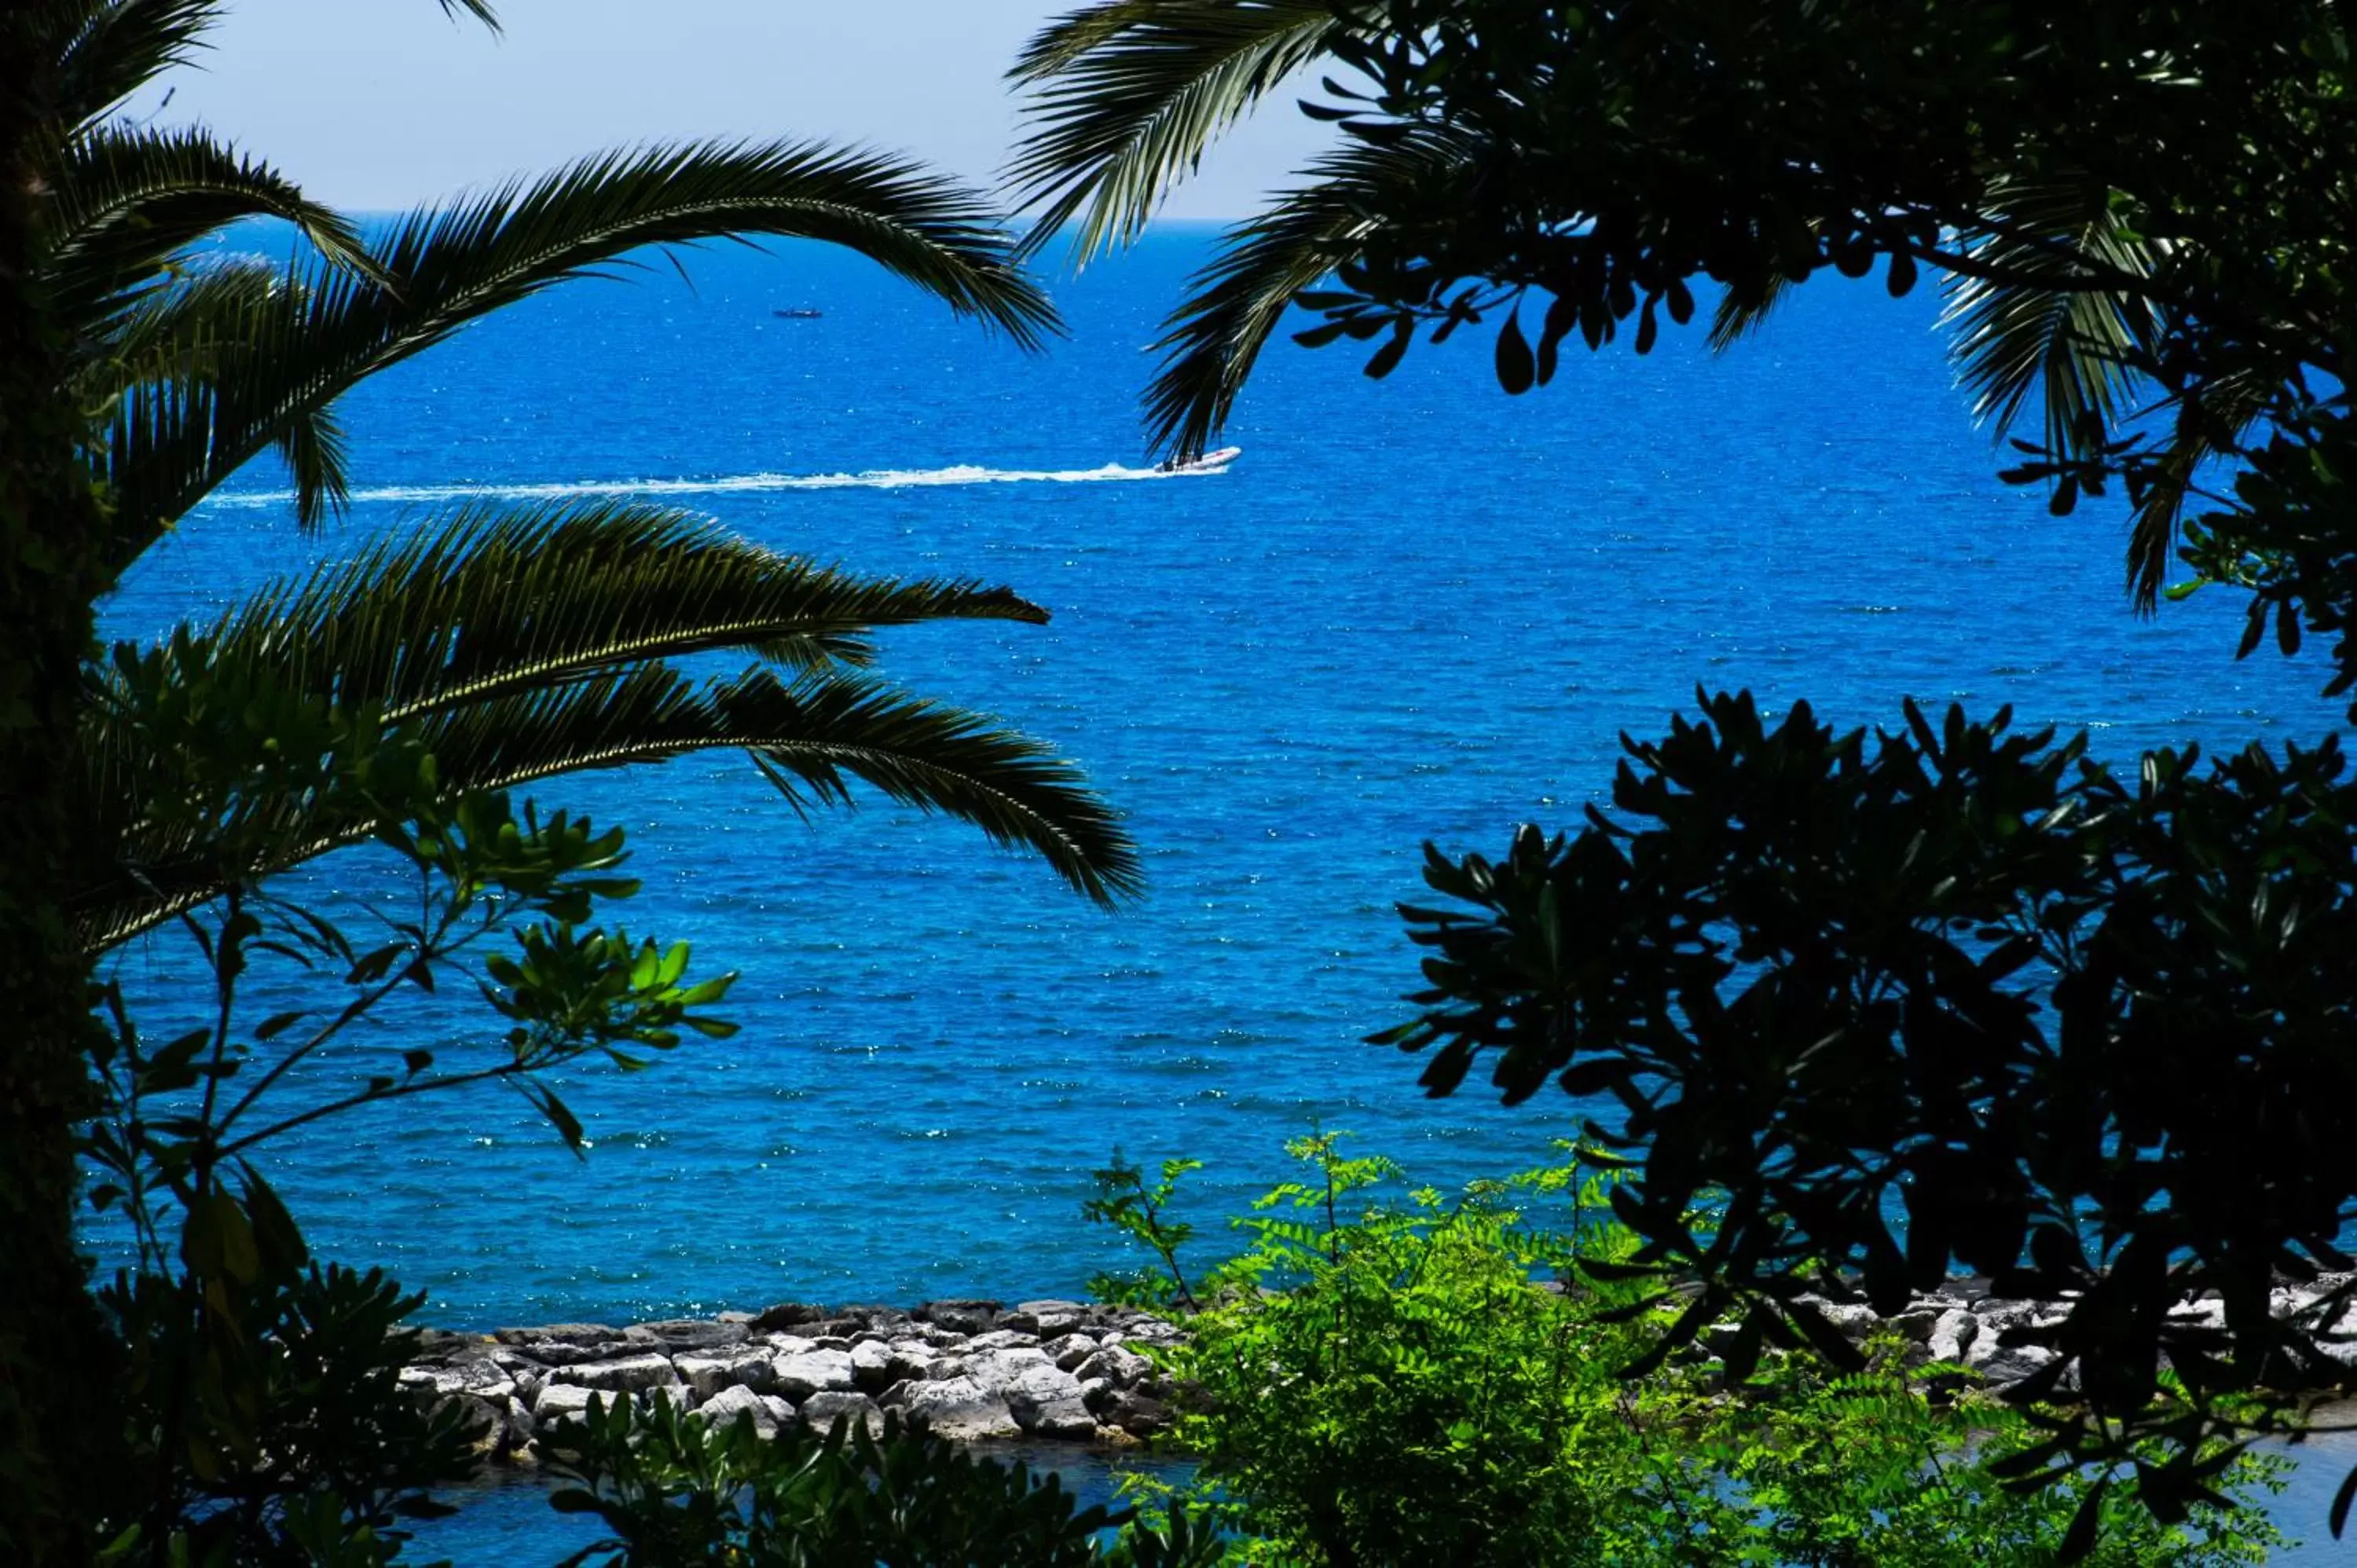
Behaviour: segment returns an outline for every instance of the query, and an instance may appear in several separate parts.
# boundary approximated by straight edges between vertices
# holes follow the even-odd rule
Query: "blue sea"
[[[1496,391],[1481,334],[1417,351],[1378,383],[1351,348],[1269,349],[1226,437],[1244,451],[1224,473],[1156,473],[1135,417],[1158,322],[1213,237],[1181,226],[1055,287],[1071,338],[1028,356],[852,256],[806,245],[709,249],[624,283],[580,282],[510,310],[361,388],[343,403],[357,489],[350,516],[312,539],[298,532],[278,473],[260,463],[187,519],[103,609],[109,635],[144,638],[467,500],[649,492],[770,546],[877,573],[985,578],[1050,607],[1052,625],[909,628],[885,637],[884,671],[915,691],[992,713],[1061,747],[1125,815],[1151,879],[1142,901],[1107,914],[974,831],[873,801],[802,820],[737,756],[549,781],[535,798],[627,827],[645,890],[620,916],[739,978],[722,1012],[744,1028],[634,1075],[583,1070],[563,1085],[594,1146],[576,1160],[518,1096],[487,1089],[320,1122],[285,1140],[270,1165],[317,1251],[427,1291],[426,1318],[451,1326],[665,1316],[772,1303],[1072,1294],[1120,1252],[1077,1211],[1108,1155],[1203,1160],[1178,1206],[1216,1251],[1222,1218],[1288,1175],[1285,1140],[1323,1126],[1441,1185],[1531,1166],[1577,1123],[1573,1101],[1419,1098],[1416,1060],[1360,1041],[1404,1016],[1417,968],[1393,907],[1420,895],[1421,844],[1498,852],[1519,822],[1569,826],[1608,789],[1621,733],[1655,735],[1703,689],[1743,689],[1855,725],[1896,725],[1902,697],[2077,731],[2119,765],[2153,746],[2312,740],[2341,723],[2320,657],[2231,659],[2242,606],[2219,589],[2139,620],[2121,595],[2122,508],[2094,500],[2066,519],[1993,476],[2006,462],[1952,382],[1929,288],[1901,301],[1827,277],[1736,352],[1714,358],[1689,329],[1652,353],[1567,353],[1554,385],[1516,400]],[[422,1043],[453,1066],[493,1048],[492,1018],[453,989],[396,1010],[282,1095],[290,1111]],[[151,1033],[187,1008],[189,954],[160,935],[116,961]],[[289,886],[359,922],[396,890],[365,853],[316,862]],[[254,1016],[303,988],[264,978]]]

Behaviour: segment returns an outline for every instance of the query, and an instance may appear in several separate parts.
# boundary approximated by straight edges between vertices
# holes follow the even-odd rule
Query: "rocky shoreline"
[[[543,1426],[583,1412],[592,1397],[652,1393],[719,1421],[747,1411],[765,1433],[796,1421],[823,1427],[843,1415],[875,1423],[888,1409],[923,1417],[939,1434],[960,1441],[1035,1440],[1108,1447],[1133,1447],[1169,1427],[1173,1391],[1144,1349],[1183,1338],[1180,1326],[1139,1308],[1065,1301],[930,1301],[912,1309],[783,1303],[760,1311],[615,1327],[584,1323],[500,1329],[488,1336],[428,1331],[418,1359],[400,1375],[403,1386],[432,1400],[455,1400],[489,1425],[484,1448],[499,1461],[533,1464]],[[1886,1321],[1863,1305],[1820,1305],[1850,1337],[1863,1339],[1888,1323],[1910,1342],[1915,1364],[1955,1363],[1998,1388],[2040,1370],[2053,1356],[2039,1347],[2002,1343],[2005,1329],[2059,1316],[2055,1304],[1993,1297],[1980,1282],[1958,1279]],[[2277,1292],[2277,1313],[2296,1312],[2341,1282],[2337,1277]],[[2217,1303],[2190,1302],[2176,1312],[2189,1322],[2219,1321]],[[1707,1348],[1730,1327],[1704,1333]]]
[[[712,1319],[674,1319],[619,1327],[581,1323],[500,1329],[488,1336],[428,1331],[419,1357],[400,1375],[403,1386],[433,1400],[455,1400],[489,1425],[484,1447],[497,1460],[532,1464],[542,1427],[582,1413],[592,1397],[652,1393],[719,1421],[747,1411],[764,1433],[795,1421],[823,1426],[845,1415],[874,1423],[890,1409],[924,1418],[937,1434],[958,1441],[1046,1440],[1109,1447],[1132,1447],[1169,1426],[1168,1386],[1139,1347],[1175,1342],[1183,1332],[1169,1321],[1135,1308],[1064,1301],[938,1300],[909,1309],[780,1304],[756,1314],[726,1312]]]

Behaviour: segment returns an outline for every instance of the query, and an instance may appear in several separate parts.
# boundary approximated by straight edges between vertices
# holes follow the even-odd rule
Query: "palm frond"
[[[1037,853],[1071,886],[1103,905],[1143,891],[1143,868],[1116,816],[1084,784],[1077,767],[1040,743],[1001,727],[986,716],[899,693],[866,676],[810,677],[789,686],[766,671],[753,671],[715,693],[716,705],[741,729],[772,736],[749,747],[773,783],[793,799],[799,785],[823,800],[849,804],[843,776],[856,778],[898,802],[968,822],[998,844]]]
[[[2264,416],[2276,388],[2265,380],[2246,371],[2212,379],[2196,393],[2171,400],[2176,413],[2157,471],[2151,475],[2133,517],[2126,557],[2127,585],[2136,609],[2148,614],[2155,609],[2177,548],[2184,510],[2194,496],[2197,477],[2205,462],[2240,451],[2243,436]]]
[[[1952,274],[1941,323],[1949,330],[1961,383],[1972,396],[1974,415],[2003,434],[2013,427],[2036,397],[2049,449],[2059,455],[2078,455],[2085,432],[2116,426],[2137,379],[2132,361],[2152,344],[2161,323],[2151,304],[2085,287],[2071,259],[2081,255],[2111,270],[2149,276],[2154,258],[2147,244],[2129,233],[2110,209],[2106,192],[2075,178],[2004,182],[1993,195],[2004,229],[1967,240],[1972,258],[2013,281]]]
[[[427,727],[427,743],[446,778],[471,789],[512,789],[586,767],[622,766],[717,748],[746,749],[792,805],[852,805],[851,780],[864,782],[897,802],[970,822],[996,843],[1038,853],[1068,884],[1102,904],[1137,893],[1143,883],[1135,848],[1112,811],[1086,787],[1077,767],[1047,746],[973,712],[905,693],[868,675],[815,671],[788,682],[763,669],[700,688],[665,684],[666,668],[651,668],[520,694],[452,712]]]
[[[330,408],[311,408],[296,413],[277,434],[274,445],[294,487],[297,524],[307,530],[319,528],[330,513],[340,515],[348,508],[350,493],[349,445],[339,422]]]
[[[220,352],[274,295],[292,285],[282,265],[254,258],[233,257],[210,261],[119,295],[101,333],[81,342],[69,371],[76,399],[102,417],[131,389],[148,383],[217,374]]]
[[[55,62],[54,96],[48,106],[63,135],[94,124],[167,70],[195,62],[205,47],[201,38],[227,9],[226,0],[52,0],[46,55]]]
[[[1021,204],[1039,210],[1024,247],[1027,253],[1084,212],[1072,249],[1078,262],[1134,241],[1169,190],[1193,172],[1209,145],[1270,92],[1319,55],[1337,17],[1326,0],[1107,0],[1054,19],[1029,41],[1008,78],[1028,91],[1027,116],[1033,127],[1018,145],[1006,176]]]
[[[1964,237],[1965,250],[1996,278],[1951,274],[1941,324],[1948,330],[1960,385],[1971,395],[1974,414],[2002,438],[2034,407],[2042,424],[2042,446],[2060,460],[2089,456],[2135,413],[2130,405],[2146,379],[2137,368],[2159,338],[2163,318],[2151,302],[2086,286],[2080,258],[2110,272],[2150,276],[2158,259],[2154,248],[2126,230],[2100,185],[2066,174],[2002,182],[1994,191],[1992,231]],[[2150,610],[2167,571],[2187,489],[2207,446],[2192,437],[2204,424],[2198,410],[2187,410],[2164,464],[2164,481],[2147,492],[2132,530],[2126,571],[2137,607]]]
[[[1790,297],[1791,282],[1782,273],[1771,272],[1764,274],[1754,287],[1739,289],[1732,285],[1724,290],[1716,306],[1706,346],[1714,353],[1723,353],[1760,330],[1778,307]]]
[[[1462,176],[1467,154],[1460,143],[1440,127],[1421,126],[1384,146],[1355,141],[1311,163],[1308,184],[1281,194],[1260,214],[1227,231],[1213,262],[1189,280],[1189,294],[1153,346],[1166,357],[1145,398],[1149,441],[1182,457],[1200,453],[1222,427],[1254,361],[1295,296],[1356,258],[1379,220],[1370,214],[1418,209],[1416,191],[1441,188]]]
[[[701,686],[658,662],[543,684],[452,707],[414,725],[413,732],[434,756],[444,797],[521,788],[563,774],[670,760],[718,748],[747,750],[794,806],[854,804],[851,781],[864,782],[894,800],[974,824],[996,843],[1036,853],[1070,886],[1103,905],[1136,894],[1143,881],[1135,844],[1071,761],[985,715],[908,695],[867,676],[821,670],[787,682],[763,669]],[[231,880],[257,878],[374,837],[379,824],[348,798],[262,793],[233,823],[179,813],[160,823],[142,820],[129,796],[144,779],[138,739],[111,736],[102,720],[84,742],[92,829],[111,828],[115,858],[86,874],[70,904],[87,945],[102,951],[221,894]]]
[[[172,270],[186,247],[226,224],[251,217],[274,217],[294,224],[333,264],[367,270],[371,264],[354,228],[341,216],[310,200],[289,180],[266,165],[236,153],[199,130],[153,131],[101,125],[73,139],[50,174],[54,199],[45,205],[38,262],[58,317],[85,340],[103,340],[112,316]]]
[[[456,16],[463,14],[471,17],[495,35],[502,30],[494,7],[488,0],[436,0],[447,16]]]
[[[674,508],[598,500],[462,509],[433,530],[389,535],[351,561],[268,585],[203,633],[211,656],[245,668],[265,661],[299,688],[383,708],[389,723],[639,661],[736,648],[797,671],[868,663],[871,628],[928,621],[988,619],[1045,624],[1049,614],[1005,588],[965,580],[866,577],[769,551]]]
[[[813,239],[843,245],[1030,348],[1058,326],[1052,306],[1012,264],[1008,240],[986,199],[905,159],[876,152],[795,141],[759,145],[707,143],[608,153],[445,208],[422,209],[398,224],[376,252],[387,274],[432,301],[436,322],[468,320],[563,280],[592,274],[633,249],[743,236]]]
[[[476,318],[561,282],[630,266],[632,250],[739,236],[812,238],[845,245],[1028,347],[1058,325],[1051,306],[1014,264],[1009,244],[980,198],[899,158],[810,144],[705,145],[611,154],[468,200],[412,214],[370,250],[382,282],[321,266],[299,270],[289,288],[256,305],[233,335],[244,349],[197,386],[154,384],[126,389],[108,465],[122,532],[114,561],[119,570],[223,478],[272,443],[286,420],[329,403],[360,379],[427,349]]]
[[[274,693],[329,703],[417,738],[433,755],[445,793],[511,788],[558,774],[732,746],[753,750],[794,799],[843,803],[847,778],[864,779],[893,798],[973,822],[996,841],[1032,848],[1075,886],[1102,901],[1135,887],[1135,855],[1106,810],[1049,750],[974,715],[899,694],[845,669],[868,660],[870,628],[957,618],[1044,622],[1047,614],[1005,589],[953,581],[864,578],[775,554],[672,510],[618,503],[578,503],[506,512],[469,510],[425,536],[386,541],[354,562],[268,587],[210,628],[169,645],[170,690]],[[232,878],[264,875],[371,833],[350,802],[285,788],[209,800],[222,785],[183,777],[190,748],[161,743],[120,670],[102,674],[83,736],[85,843],[103,850],[81,873],[77,916],[94,946],[110,945],[216,893]],[[727,681],[696,685],[668,660],[726,648],[744,650],[795,672],[788,682],[759,667]]]

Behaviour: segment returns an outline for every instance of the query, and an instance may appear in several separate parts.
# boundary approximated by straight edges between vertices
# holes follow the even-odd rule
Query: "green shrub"
[[[145,1505],[141,1524],[120,1531],[103,1562],[367,1568],[396,1560],[408,1538],[402,1521],[449,1513],[433,1492],[475,1474],[481,1433],[456,1402],[436,1405],[398,1387],[399,1373],[414,1358],[421,1337],[404,1321],[425,1302],[424,1292],[407,1294],[380,1271],[311,1264],[301,1251],[256,1248],[253,1266],[207,1278],[208,1312],[190,1311],[191,1278],[125,1271],[98,1294],[125,1346],[122,1408],[129,1462],[121,1490]]]
[[[2279,1462],[2235,1458],[2224,1472],[2226,1507],[2201,1506],[2173,1526],[2138,1507],[2132,1477],[2009,1491],[1986,1466],[2031,1446],[2038,1436],[2018,1412],[1974,1396],[1936,1402],[1916,1389],[1895,1335],[1871,1342],[1865,1372],[1835,1377],[1810,1357],[1771,1348],[1740,1382],[1699,1350],[1634,1378],[1622,1375],[1658,1337],[1660,1306],[1611,1280],[1609,1264],[1637,1244],[1612,1219],[1602,1182],[1563,1164],[1448,1197],[1429,1187],[1405,1191],[1391,1161],[1340,1156],[1330,1134],[1289,1144],[1314,1176],[1276,1189],[1234,1223],[1250,1240],[1243,1255],[1204,1277],[1211,1306],[1191,1318],[1189,1342],[1159,1353],[1187,1407],[1170,1441],[1200,1459],[1195,1481],[1164,1496],[1194,1504],[1231,1532],[1231,1562],[1305,1564],[2042,1564],[2055,1562],[2068,1534],[2099,1526],[2093,1563],[2205,1565],[2260,1562],[2281,1538],[2243,1495],[2281,1486]],[[1525,1222],[1539,1208],[1566,1210],[1559,1230]]]

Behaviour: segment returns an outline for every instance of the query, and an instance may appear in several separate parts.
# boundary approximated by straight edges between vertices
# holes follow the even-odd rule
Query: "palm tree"
[[[1009,594],[960,583],[875,583],[783,560],[651,508],[585,508],[508,515],[464,513],[430,535],[264,594],[218,624],[86,671],[75,756],[33,758],[27,735],[62,751],[77,727],[49,702],[7,750],[16,825],[0,912],[29,989],[9,1070],[5,1222],[19,1276],[0,1340],[38,1344],[69,1379],[0,1346],[0,1371],[24,1408],[6,1423],[15,1463],[0,1536],[41,1561],[85,1558],[96,1518],[147,1504],[125,1495],[125,1429],[73,1223],[80,1169],[69,1132],[90,1112],[86,972],[64,955],[101,950],[218,893],[351,840],[365,826],[331,797],[248,787],[168,744],[170,701],[276,688],[438,745],[451,793],[720,745],[746,746],[791,798],[838,801],[852,777],[1038,851],[1077,887],[1103,899],[1135,885],[1135,856],[1102,806],[1041,747],[973,717],[889,692],[864,674],[866,627],[938,618],[1045,618]],[[0,337],[6,338],[6,529],[12,606],[65,595],[75,613],[44,618],[5,676],[70,690],[62,670],[32,663],[55,649],[69,661],[88,636],[88,604],[229,472],[274,448],[293,472],[301,524],[317,526],[344,500],[348,466],[335,404],[359,379],[430,347],[480,316],[559,282],[626,267],[640,248],[741,235],[813,237],[848,245],[1024,345],[1056,324],[978,198],[898,158],[809,144],[706,145],[616,153],[410,217],[369,237],[270,167],[199,130],[156,131],[127,121],[122,106],[163,70],[198,57],[222,0],[28,0],[0,22],[0,155],[9,186],[0,220]],[[196,248],[224,224],[258,216],[292,222],[312,253],[285,266],[203,264]],[[79,415],[88,486],[12,493],[57,431]],[[713,649],[745,650],[757,661],[735,681],[694,682],[673,661]],[[490,23],[486,0],[440,0]]]
[[[1971,272],[1947,275],[1951,356],[1981,418],[2002,438],[2036,408],[2045,453],[2065,466],[2092,456],[2128,422],[2154,412],[2171,415],[2162,450],[2136,502],[2126,559],[2129,586],[2140,609],[2156,601],[2201,465],[2252,425],[2267,389],[2232,381],[2161,400],[2140,368],[2166,328],[2166,313],[2135,287],[2090,286],[2090,278],[2147,279],[2167,248],[2136,234],[2103,190],[2065,170],[1993,180],[1983,230],[1957,236]],[[1037,217],[1027,252],[1070,225],[1075,263],[1129,242],[1224,131],[1313,69],[1349,70],[1386,42],[1383,8],[1337,6],[1321,0],[1096,0],[1051,22],[1028,43],[1008,76],[1028,97],[1029,128],[1007,170],[1010,190]],[[1368,241],[1426,197],[1477,175],[1485,151],[1444,124],[1391,121],[1374,137],[1346,138],[1253,218],[1230,230],[1154,345],[1167,357],[1144,398],[1150,443],[1186,456],[1212,443],[1259,354],[1297,296],[1366,258]],[[1772,278],[1763,291],[1724,297],[1711,338],[1722,349],[1758,326],[1786,291]],[[1315,342],[1339,335],[1332,323],[1304,335]],[[1363,101],[1361,123],[1383,117]]]
[[[196,57],[223,0],[58,0],[56,120],[34,260],[71,334],[70,391],[92,414],[88,467],[110,504],[110,581],[242,464],[274,448],[292,472],[298,521],[314,528],[343,506],[350,470],[335,403],[360,380],[443,341],[475,318],[561,282],[640,265],[630,252],[721,238],[804,237],[847,245],[1027,348],[1057,325],[981,198],[898,157],[809,143],[705,144],[610,153],[404,218],[367,237],[269,167],[195,130],[156,131],[123,123],[121,105],[160,70]],[[748,749],[791,800],[844,802],[850,777],[1039,854],[1073,887],[1103,902],[1137,886],[1130,842],[1066,763],[981,717],[891,691],[867,675],[866,628],[939,618],[1047,619],[1007,590],[966,583],[871,581],[783,558],[654,508],[596,504],[503,512],[470,508],[418,540],[383,544],[350,564],[265,589],[241,609],[144,656],[149,676],[296,693],[364,711],[431,741],[449,795],[724,746]],[[228,795],[156,745],[155,689],[130,678],[143,659],[127,651],[91,682],[74,913],[87,944],[106,948],[223,890],[366,835],[370,828],[299,800]],[[311,243],[307,260],[203,264],[191,249],[223,224],[261,215],[291,221]],[[695,683],[673,661],[714,650],[744,650],[758,660],[733,680]],[[444,0],[488,20],[481,0]]]

